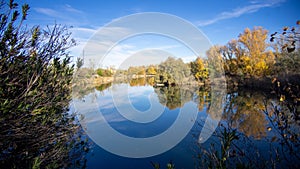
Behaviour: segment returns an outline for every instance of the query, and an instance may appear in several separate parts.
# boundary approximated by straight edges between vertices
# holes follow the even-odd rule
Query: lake
[[[153,87],[145,78],[134,79],[127,83],[113,83],[103,84],[82,93],[77,99],[73,98],[72,111],[78,112],[78,117],[90,143],[90,150],[85,157],[87,168],[120,168],[124,169],[141,168],[154,168],[153,164],[160,164],[160,168],[167,168],[167,164],[171,162],[178,168],[188,169],[226,166],[232,168],[240,167],[263,168],[277,167],[282,168],[292,168],[299,165],[300,152],[299,147],[299,121],[297,114],[299,106],[282,102],[275,96],[259,91],[243,90],[227,92],[218,96],[211,89],[188,86]],[[221,101],[221,107],[212,102],[216,99]],[[203,135],[199,135],[207,126],[211,127]],[[158,137],[167,137],[159,141]],[[209,123],[206,127],[205,122]]]

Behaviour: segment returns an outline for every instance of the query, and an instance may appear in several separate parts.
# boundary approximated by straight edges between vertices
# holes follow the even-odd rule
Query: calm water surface
[[[249,166],[265,168],[272,168],[272,165],[279,167],[284,167],[288,168],[287,164],[292,161],[297,166],[299,162],[299,124],[290,117],[286,119],[276,114],[277,109],[284,111],[284,106],[280,107],[280,103],[271,97],[267,98],[263,94],[250,91],[233,92],[226,95],[226,101],[223,107],[222,119],[214,135],[207,141],[203,144],[196,144],[204,122],[208,118],[213,121],[217,118],[213,111],[208,111],[210,109],[210,92],[205,90],[200,90],[192,87],[188,88],[172,87],[155,88],[144,83],[122,83],[120,84],[109,84],[103,85],[82,95],[79,99],[74,99],[73,102],[81,103],[92,102],[97,108],[97,110],[87,107],[80,117],[85,122],[81,125],[89,132],[93,132],[93,135],[104,135],[98,127],[103,123],[107,123],[118,132],[130,137],[141,138],[145,138],[155,136],[167,130],[174,122],[179,115],[179,111],[186,106],[190,104],[195,104],[199,113],[192,119],[195,123],[189,133],[178,144],[168,151],[156,156],[145,158],[128,158],[115,155],[105,150],[96,144],[92,144],[91,149],[86,157],[87,161],[87,168],[98,168],[109,169],[120,168],[124,169],[147,168],[153,168],[150,162],[160,163],[161,168],[166,168],[166,164],[171,161],[174,163],[176,168],[183,168],[188,169],[205,166],[205,159],[214,160],[209,158],[209,152],[218,152],[219,157],[222,158],[222,144],[227,133],[235,133],[236,138],[232,140],[230,147],[226,152],[225,156],[231,159],[226,163],[235,167],[237,163],[249,163]],[[163,111],[155,120],[145,123],[140,123],[128,120],[118,111],[124,110],[131,106],[142,113],[156,113],[147,110]],[[99,117],[99,113],[102,113],[104,119]],[[128,111],[126,117],[130,117],[130,111]],[[105,133],[108,138],[110,133]]]

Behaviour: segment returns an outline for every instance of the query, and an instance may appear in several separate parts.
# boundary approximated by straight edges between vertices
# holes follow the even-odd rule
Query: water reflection
[[[112,119],[111,126],[120,132],[130,136],[139,137],[146,137],[155,135],[163,131],[169,127],[177,116],[176,109],[182,107],[189,102],[197,103],[199,114],[196,119],[197,122],[186,139],[171,151],[161,156],[147,159],[149,161],[158,161],[153,159],[164,159],[167,161],[172,160],[178,168],[187,168],[195,163],[193,156],[197,155],[196,162],[196,168],[206,168],[208,167],[217,168],[288,168],[299,167],[300,153],[299,149],[300,143],[299,102],[282,101],[276,95],[272,96],[261,91],[248,91],[242,90],[227,93],[225,104],[217,106],[211,104],[214,102],[220,102],[222,93],[214,92],[214,98],[212,92],[208,89],[191,86],[183,86],[153,87],[155,79],[151,77],[149,78],[140,78],[132,79],[126,84],[103,84],[94,88],[102,94],[95,95],[99,98],[94,101],[99,102],[101,111],[103,111],[106,120]],[[129,98],[135,108],[142,110],[147,110],[149,106],[147,99],[149,95],[153,95],[159,105],[168,108],[158,120],[154,127],[145,125],[137,125],[124,120],[117,120],[123,117],[115,114],[112,105],[106,100],[112,98],[108,95],[110,90],[118,91],[122,94],[123,89],[119,88],[125,86],[131,93]],[[199,134],[203,127],[204,121],[208,116],[211,120],[221,118],[219,126],[212,137],[207,142],[195,146],[199,140]],[[194,162],[187,160],[183,162],[180,158],[181,156],[176,157],[172,154],[175,150],[183,156],[191,158]],[[215,113],[217,109],[223,109],[223,114]],[[88,119],[96,119],[89,115]],[[142,167],[146,165],[134,166],[137,167]],[[85,95],[85,97],[91,97],[91,95]],[[122,167],[116,164],[115,167]],[[196,149],[198,153],[194,153]]]
[[[110,81],[109,83],[107,83],[101,84],[95,87],[96,90],[101,91],[108,89],[112,84]]]
[[[145,86],[146,84],[146,78],[135,78],[131,79],[129,83],[131,87],[132,86]]]
[[[264,104],[265,98],[262,94],[258,93],[253,93],[253,91],[241,91],[233,93],[228,94],[227,103],[225,110],[223,114],[223,119],[229,123],[232,128],[235,128],[244,133],[247,137],[253,136],[256,140],[266,136],[266,127],[268,123],[263,111],[264,109]]]
[[[178,86],[171,86],[167,87],[155,88],[155,90],[154,90],[158,97],[160,103],[164,105],[170,109],[171,110],[182,107],[184,104],[192,100],[193,100],[194,92],[194,91],[187,89],[182,88]]]
[[[227,100],[224,110],[223,116],[219,126],[214,135],[207,143],[199,146],[198,160],[202,162],[199,164],[199,168],[205,168],[209,167],[214,168],[299,168],[300,151],[299,150],[299,133],[300,135],[299,120],[296,118],[294,109],[290,107],[299,107],[296,102],[283,102],[274,96],[265,94],[264,92],[246,91],[235,91],[237,92],[228,93]],[[297,113],[299,116],[299,110]]]

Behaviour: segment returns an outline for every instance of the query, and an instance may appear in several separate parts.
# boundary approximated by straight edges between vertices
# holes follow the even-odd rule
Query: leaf
[[[291,31],[295,31],[295,27],[293,27],[292,26]]]
[[[27,13],[29,9],[30,8],[28,4],[24,4],[22,7],[22,19],[25,20],[26,20]]]
[[[31,115],[37,115],[41,114],[41,113],[40,109],[34,109],[31,113]]]
[[[274,135],[271,140],[271,142],[275,142],[277,139],[276,135],[275,137]]]
[[[16,8],[18,5],[16,2],[15,4],[13,0],[10,0],[9,4],[9,8],[12,9]]]
[[[271,34],[271,37],[275,36],[278,32],[274,32],[276,33]]]
[[[280,98],[280,102],[283,102],[285,99],[285,95],[281,95]]]
[[[295,46],[291,46],[293,47],[287,47],[287,49],[288,53],[292,53],[291,52],[295,51]]]

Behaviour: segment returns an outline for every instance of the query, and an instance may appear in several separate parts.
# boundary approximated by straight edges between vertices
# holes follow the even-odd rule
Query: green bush
[[[70,57],[67,51],[68,48],[75,45],[75,41],[71,39],[66,27],[59,25],[49,26],[43,31],[38,25],[28,30],[22,24],[27,18],[27,14],[30,6],[26,4],[19,9],[17,4],[12,0],[8,3],[4,2],[0,2],[1,15],[0,22],[0,118],[0,152],[0,168],[29,168],[35,166],[43,168],[47,166],[56,166],[60,168],[65,164],[69,158],[71,147],[77,146],[74,135],[78,132],[78,125],[73,123],[73,119],[67,112],[70,99],[70,85],[73,73],[73,66],[70,66]]]
[[[111,71],[106,69],[99,68],[99,69],[96,70],[96,71],[99,76],[106,77],[111,77],[113,75]]]

